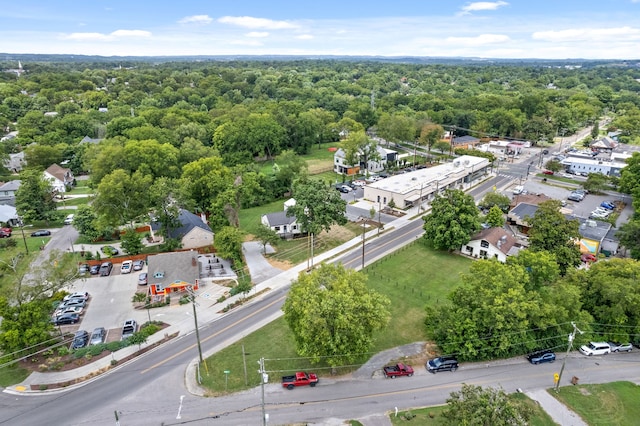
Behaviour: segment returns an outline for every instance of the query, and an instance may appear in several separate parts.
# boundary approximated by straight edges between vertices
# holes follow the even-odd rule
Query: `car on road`
[[[86,346],[89,340],[89,333],[85,330],[79,330],[75,333],[71,348],[74,349],[78,349],[82,348]]]
[[[51,234],[52,233],[48,230],[38,230],[31,233],[31,237],[35,237],[50,236]]]
[[[148,276],[146,272],[142,272],[144,273],[140,273],[138,277],[138,285],[147,285],[148,283]]]
[[[428,371],[435,374],[440,371],[456,371],[459,365],[457,359],[453,357],[437,357],[426,362],[425,366]]]
[[[133,271],[138,271],[143,269],[144,265],[144,261],[141,260],[137,260],[133,262]]]
[[[633,344],[629,343],[608,342],[611,348],[611,352],[631,352],[633,348]]]
[[[556,360],[556,356],[554,352],[550,351],[540,351],[529,354],[527,357],[530,363],[536,365],[542,363],[551,363]]]
[[[95,345],[105,342],[106,332],[105,328],[101,327],[99,327],[94,329],[91,335],[89,343],[91,345]]]
[[[68,214],[70,215],[67,215],[63,222],[65,226],[66,225],[69,225],[73,223],[74,217],[76,215],[72,214]]]
[[[133,265],[133,263],[131,260],[127,260],[121,263],[121,274],[127,274],[131,273]]]
[[[62,325],[73,324],[77,323],[80,319],[80,316],[77,314],[62,314],[64,315],[60,315],[53,318],[52,321],[54,325]]]
[[[92,265],[89,271],[91,275],[98,275],[100,270],[100,265]]]
[[[554,175],[554,172],[550,170],[544,170],[542,173],[546,175]]]
[[[342,193],[348,193],[352,191],[352,188],[348,186],[343,184],[343,185],[338,186],[337,189],[339,191]]]
[[[108,245],[106,246],[101,247],[101,251],[105,254],[109,256],[115,256],[119,254],[119,250],[117,248]]]
[[[129,319],[124,322],[122,330],[122,335],[121,340],[125,340],[133,335],[137,330],[137,322],[133,319]]]
[[[579,349],[581,353],[588,356],[597,355],[605,355],[611,353],[611,346],[606,342],[590,342],[586,345],[582,345]]]
[[[105,262],[101,264],[100,269],[100,276],[109,276],[113,267],[113,264],[110,262]]]

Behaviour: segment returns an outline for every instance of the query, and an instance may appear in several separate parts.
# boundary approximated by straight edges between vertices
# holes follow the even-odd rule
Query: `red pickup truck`
[[[12,228],[6,227],[2,228],[0,228],[0,238],[6,238],[11,237],[12,233]]]
[[[312,373],[296,372],[295,375],[285,376],[282,377],[282,385],[290,390],[297,386],[303,386],[308,385],[312,387],[315,387],[319,380],[316,374]]]
[[[413,367],[400,363],[392,366],[384,366],[383,370],[385,377],[390,378],[394,378],[398,376],[412,376],[414,372]]]

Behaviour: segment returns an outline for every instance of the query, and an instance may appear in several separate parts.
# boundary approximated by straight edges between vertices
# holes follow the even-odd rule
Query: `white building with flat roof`
[[[402,174],[395,175],[369,184],[364,187],[364,199],[387,206],[392,199],[397,207],[402,209],[412,207],[433,199],[436,194],[446,189],[458,189],[465,190],[471,187],[475,182],[485,178],[489,172],[491,165],[486,158],[465,155],[455,159],[451,162]]]

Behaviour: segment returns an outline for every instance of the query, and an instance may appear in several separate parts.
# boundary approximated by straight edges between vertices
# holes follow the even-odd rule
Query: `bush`
[[[69,354],[70,352],[69,348],[66,346],[59,346],[57,349],[57,354],[60,356],[64,356]]]
[[[74,351],[73,354],[73,355],[75,359],[79,359],[87,355],[90,348],[86,347]]]
[[[0,248],[16,247],[17,245],[17,240],[12,238],[2,238],[4,239],[0,239]]]
[[[179,303],[181,305],[188,304],[190,301],[190,297],[187,295],[185,295],[180,298]]]
[[[120,341],[114,341],[106,344],[106,349],[112,352],[114,352],[126,346]]]
[[[155,333],[160,330],[159,326],[158,326],[154,324],[151,324],[141,328],[140,332],[146,336],[148,337],[149,336]]]
[[[101,354],[106,347],[107,346],[103,343],[101,344],[89,346],[88,353],[89,354],[93,356],[97,356]]]

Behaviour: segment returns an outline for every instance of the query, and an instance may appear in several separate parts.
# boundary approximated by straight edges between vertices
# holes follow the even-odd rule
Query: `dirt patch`
[[[587,388],[583,387],[580,387],[578,388],[581,394],[585,396],[590,396],[591,394]]]
[[[287,270],[294,266],[288,261],[284,261],[268,257],[264,257],[270,265],[274,267],[283,270]]]

